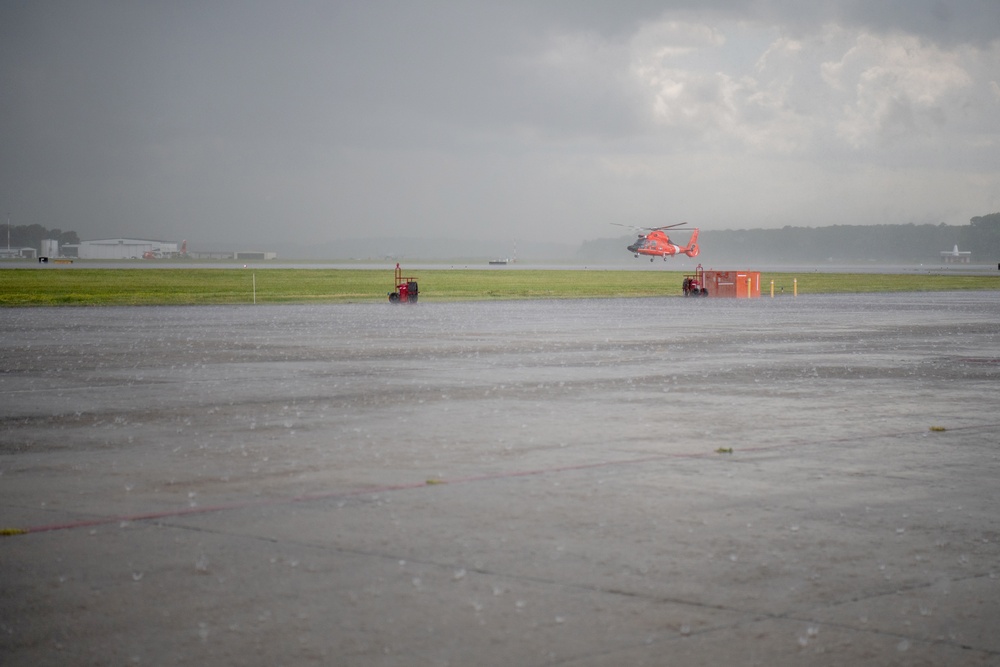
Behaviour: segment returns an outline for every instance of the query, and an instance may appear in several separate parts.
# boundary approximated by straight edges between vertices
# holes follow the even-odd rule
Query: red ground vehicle
[[[398,262],[395,269],[395,291],[388,294],[389,301],[392,303],[416,303],[418,299],[418,283],[415,277],[404,277]]]
[[[696,267],[696,274],[685,275],[682,285],[683,293],[685,297],[692,296],[708,296],[708,292],[705,281],[704,274],[701,264]]]

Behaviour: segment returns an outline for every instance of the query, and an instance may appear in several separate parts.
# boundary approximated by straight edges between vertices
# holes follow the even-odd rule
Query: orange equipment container
[[[710,270],[703,272],[704,280],[702,284],[708,291],[708,296],[713,297],[744,298],[760,298],[760,272],[752,271],[722,271]]]

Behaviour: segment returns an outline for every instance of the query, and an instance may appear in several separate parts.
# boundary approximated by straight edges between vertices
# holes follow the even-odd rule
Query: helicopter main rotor
[[[687,221],[675,224],[657,227],[640,227],[632,225],[628,225],[617,223],[609,223],[613,225],[627,227],[640,231],[645,231],[654,232],[683,226],[688,224]]]

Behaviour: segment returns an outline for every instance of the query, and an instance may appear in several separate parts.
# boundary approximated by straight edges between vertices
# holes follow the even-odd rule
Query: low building
[[[276,259],[278,253],[267,251],[237,251],[234,255],[235,259],[240,260],[271,260]]]
[[[0,259],[34,259],[37,254],[37,250],[34,248],[10,247],[0,248]]]
[[[121,238],[82,241],[78,244],[63,246],[63,254],[67,256],[73,256],[83,259],[134,259],[172,257],[179,255],[178,244],[154,240],[146,240]]]

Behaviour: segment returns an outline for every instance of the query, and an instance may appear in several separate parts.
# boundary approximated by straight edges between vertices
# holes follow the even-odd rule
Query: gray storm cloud
[[[349,237],[390,235],[474,237],[547,241],[608,237],[610,221],[644,226],[689,219],[707,229],[757,226],[945,222],[955,224],[1000,209],[1000,170],[994,158],[999,138],[1000,4],[971,2],[693,3],[433,3],[5,3],[0,9],[0,72],[3,76],[0,199],[16,223],[76,230],[84,239],[123,235],[172,239],[330,242]]]

